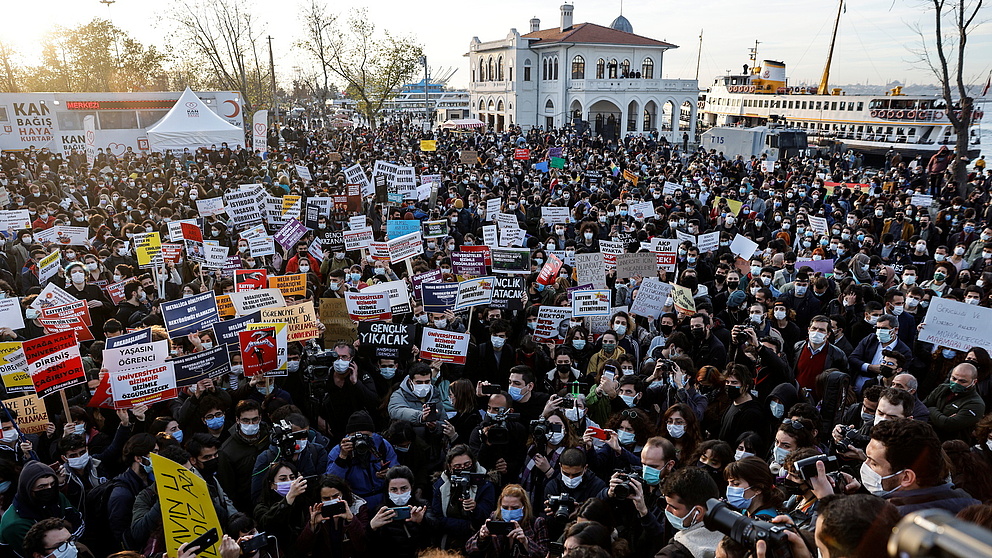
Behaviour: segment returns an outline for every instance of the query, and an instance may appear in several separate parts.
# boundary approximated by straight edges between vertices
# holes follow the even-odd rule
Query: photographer
[[[546,419],[535,421],[531,426],[532,442],[527,451],[528,458],[520,475],[521,484],[527,491],[532,501],[539,502],[544,501],[544,487],[550,478],[554,478],[559,459],[562,454],[568,448],[574,446],[579,442],[565,426],[565,420],[562,413],[559,409]]]
[[[263,476],[264,491],[254,508],[253,516],[259,529],[277,538],[280,550],[290,555],[295,554],[296,542],[306,521],[310,516],[309,511],[308,482],[304,476],[300,474],[292,462],[282,461],[273,464]]]
[[[472,451],[466,445],[457,445],[448,452],[445,462],[445,469],[434,484],[430,515],[438,524],[439,535],[445,538],[447,548],[460,548],[464,543],[483,523],[490,515],[495,507],[495,489],[492,483],[486,480],[486,471],[478,464]]]
[[[511,484],[504,487],[499,499],[498,505],[491,518],[466,542],[465,549],[470,555],[492,557],[518,556],[530,558],[545,558],[548,553],[548,536],[546,528],[546,522],[543,517],[535,516],[530,499],[521,485]],[[497,525],[501,532],[495,533]]]
[[[368,534],[368,548],[370,556],[395,556],[399,558],[413,558],[430,545],[432,531],[437,529],[436,523],[427,513],[428,503],[414,494],[414,475],[408,467],[398,466],[388,470],[385,475],[384,495],[378,508],[372,508]],[[409,512],[409,517],[401,518],[400,512]]]
[[[479,462],[485,467],[498,473],[505,482],[513,482],[523,465],[527,436],[527,426],[512,416],[514,408],[510,406],[511,398],[504,391],[490,396],[483,421],[472,432],[468,445],[478,457]]]
[[[781,340],[770,336],[759,338],[754,328],[743,326],[735,326],[732,331],[732,338],[736,349],[733,360],[736,364],[741,364],[755,371],[754,385],[758,393],[758,399],[763,400],[770,395],[772,390],[779,385],[793,380],[792,375],[786,362],[781,356]]]
[[[587,468],[586,454],[578,448],[570,448],[563,453],[560,462],[561,475],[549,479],[542,493],[546,495],[544,501],[545,513],[553,523],[551,529],[553,538],[557,538],[561,533],[565,525],[579,506],[589,499],[597,497],[607,487],[606,483]]]
[[[864,451],[868,444],[874,426],[881,422],[898,418],[912,418],[912,411],[915,405],[915,398],[907,392],[894,388],[883,388],[879,394],[874,417],[871,421],[867,421],[855,432],[851,431],[852,426],[837,425],[832,432],[833,440],[837,446],[838,456],[850,461],[862,462],[866,459]]]
[[[693,374],[687,374],[674,360],[660,359],[655,363],[652,375],[645,379],[646,387],[640,406],[649,409],[656,409],[659,413],[677,404],[685,404],[691,407],[697,418],[701,418],[708,404],[706,397],[697,391],[697,381]]]
[[[813,448],[804,448],[792,452],[786,459],[783,470],[786,474],[779,482],[778,487],[788,498],[782,508],[798,528],[812,531],[815,527],[819,503],[823,498],[836,493],[850,493],[860,489],[861,485],[847,473],[839,472],[828,476],[826,472],[826,457]],[[812,464],[806,461],[817,457]]]
[[[303,476],[321,475],[328,467],[328,457],[326,447],[316,443],[309,443],[309,421],[300,413],[290,413],[281,421],[273,429],[269,448],[256,457],[251,479],[251,489],[252,501],[257,501],[264,487],[262,471],[277,461],[291,461]]]
[[[381,492],[384,484],[383,478],[389,468],[399,465],[395,452],[391,444],[374,431],[374,423],[366,411],[356,411],[349,419],[345,429],[347,435],[340,444],[332,448],[327,458],[326,474],[334,475],[343,478],[352,488],[355,493],[367,501],[371,507],[378,505],[382,498]]]
[[[419,362],[410,367],[407,378],[399,383],[399,387],[392,394],[389,399],[388,408],[390,420],[403,420],[412,423],[418,436],[428,441],[434,440],[436,446],[440,446],[440,421],[444,419],[439,414],[444,412],[440,390],[432,384],[432,371],[430,365]]]
[[[362,498],[355,496],[347,482],[338,477],[326,475],[321,478],[319,485],[320,500],[310,508],[310,516],[297,540],[297,550],[304,555],[343,558],[364,554],[367,550],[366,531],[369,521],[367,504]],[[338,507],[340,512],[333,515],[326,513],[333,507]]]
[[[659,551],[656,557],[665,558],[703,558],[711,556],[723,535],[708,529],[702,523],[707,510],[706,503],[710,498],[719,498],[719,490],[710,476],[697,468],[681,468],[667,477],[662,490],[665,496],[665,513],[668,523],[677,531],[671,542]]]
[[[647,440],[640,454],[641,476],[615,473],[611,476],[608,487],[600,492],[599,499],[608,499],[613,505],[620,535],[630,541],[635,556],[652,556],[662,547],[671,534],[665,526],[664,513],[666,505],[661,489],[662,481],[675,469],[675,447],[664,437],[654,437]]]
[[[352,346],[339,342],[334,348],[337,357],[333,364],[333,372],[323,386],[326,391],[322,402],[318,427],[322,431],[328,433],[332,440],[338,440],[345,432],[346,425],[353,413],[363,410],[368,411],[378,408],[380,402],[375,383],[369,374],[360,372],[354,359],[355,351]]]

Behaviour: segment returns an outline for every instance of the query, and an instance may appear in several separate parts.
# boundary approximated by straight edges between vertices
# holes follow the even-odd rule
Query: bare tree
[[[19,90],[15,73],[15,69],[13,60],[14,52],[8,43],[0,40],[0,71],[3,71],[0,75],[0,92],[18,92]]]
[[[297,42],[296,45],[312,56],[318,63],[319,76],[307,76],[305,83],[306,87],[312,90],[313,95],[320,105],[320,114],[326,117],[326,103],[331,93],[330,68],[331,45],[333,41],[334,26],[337,19],[336,15],[328,13],[326,8],[320,0],[311,0],[301,13],[301,18],[305,26],[307,34],[305,39]],[[322,77],[322,85],[317,87],[315,77]]]
[[[344,28],[336,24],[336,20],[321,12],[320,24],[308,29],[310,35],[304,48],[331,72],[345,81],[347,95],[358,102],[358,111],[364,115],[373,127],[378,123],[386,102],[394,96],[399,86],[414,75],[423,48],[411,38],[393,35],[385,31],[377,39],[375,26],[370,20],[366,9],[352,11]],[[319,57],[314,50],[318,45],[323,45]]]
[[[928,44],[926,32],[919,26],[915,29],[921,38],[922,46],[916,53],[920,59],[934,74],[940,83],[942,96],[947,108],[947,116],[956,135],[955,154],[951,169],[960,196],[966,194],[969,133],[974,113],[974,99],[970,96],[964,80],[966,48],[969,36],[982,22],[975,20],[982,9],[984,0],[928,0],[924,3],[933,14],[935,27],[933,32],[936,61]],[[945,32],[945,26],[951,29]]]
[[[233,0],[198,0],[194,2],[180,2],[167,15],[177,26],[180,50],[201,59],[220,87],[241,92],[247,110],[268,104],[272,101],[269,69],[261,52],[263,32],[250,3]]]

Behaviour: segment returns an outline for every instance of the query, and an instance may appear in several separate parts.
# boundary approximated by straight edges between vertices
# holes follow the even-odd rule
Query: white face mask
[[[568,476],[563,473],[562,476],[562,481],[565,486],[570,489],[574,489],[578,487],[581,482],[583,477],[581,476],[573,478]]]
[[[16,429],[12,428],[3,432],[2,441],[8,444],[12,444],[14,442],[18,439],[18,434]]]
[[[742,450],[738,449],[735,453],[735,460],[739,461],[747,457],[755,456],[753,455],[755,454]]]
[[[85,279],[85,273],[78,271],[71,273],[72,282],[76,284],[80,284],[84,283]]]
[[[400,493],[389,493],[389,497],[392,502],[397,506],[404,506],[408,503],[412,496],[412,492],[410,491]]]
[[[570,421],[575,422],[579,421],[585,417],[585,409],[583,408],[573,407],[575,408],[565,409],[564,413],[566,418]],[[992,449],[992,446],[989,447]]]
[[[411,387],[415,395],[420,398],[424,398],[430,395],[433,387],[429,384],[415,384]]]

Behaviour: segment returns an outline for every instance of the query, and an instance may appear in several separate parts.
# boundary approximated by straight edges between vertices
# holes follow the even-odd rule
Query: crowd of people
[[[781,547],[735,539],[711,520],[717,501],[748,518],[783,525],[792,556],[881,557],[895,523],[911,512],[937,508],[989,529],[992,521],[992,362],[987,347],[946,347],[919,340],[932,299],[989,307],[992,288],[992,175],[974,161],[963,192],[939,168],[914,161],[871,170],[840,154],[796,157],[766,167],[760,159],[689,150],[649,136],[612,141],[567,130],[439,132],[436,151],[420,151],[422,132],[395,121],[374,129],[286,131],[270,135],[269,154],[225,145],[163,153],[100,151],[92,168],[82,152],[65,155],[34,148],[0,157],[0,183],[9,198],[4,210],[29,210],[32,227],[7,230],[0,262],[0,298],[18,298],[25,327],[0,326],[0,342],[27,341],[48,333],[33,302],[50,282],[88,305],[95,339],[81,344],[87,382],[45,399],[50,422],[40,434],[22,434],[14,409],[0,410],[0,553],[21,557],[188,557],[201,550],[187,545],[171,556],[150,454],[177,462],[205,481],[223,533],[216,552],[222,556],[412,556],[438,548],[468,556],[671,557],[785,556]],[[156,270],[138,265],[132,238],[151,231],[168,238],[172,221],[197,219],[204,238],[227,248],[243,269],[266,270],[269,276],[306,273],[306,300],[319,301],[436,269],[444,283],[469,279],[453,267],[452,254],[484,242],[487,200],[493,200],[523,228],[532,266],[520,299],[461,311],[426,311],[417,288],[392,322],[413,325],[416,340],[402,358],[371,358],[355,339],[317,338],[330,361],[325,375],[315,373],[313,344],[290,343],[288,376],[245,376],[235,349],[230,373],[181,389],[178,398],[118,411],[90,404],[106,372],[102,361],[107,339],[146,327],[178,357],[218,346],[212,329],[170,339],[161,303],[208,292],[233,293],[234,277],[183,255]],[[380,160],[441,177],[436,197],[389,202],[364,197],[361,211],[330,211],[292,247],[257,257],[228,214],[199,216],[196,201],[220,197],[244,184],[262,184],[269,196],[328,197],[347,193],[344,169],[359,163],[369,173]],[[649,251],[655,238],[678,239],[674,271],[619,279],[615,267],[603,270],[613,310],[607,320],[571,317],[558,340],[539,339],[536,329],[541,306],[568,306],[577,281],[575,255],[600,252],[600,242],[622,242],[626,252]],[[363,213],[378,242],[385,239],[388,220],[448,220],[448,237],[427,240],[409,267],[326,244],[315,254],[311,245]],[[464,365],[420,358],[420,334],[426,328],[471,334]],[[657,318],[629,313],[642,285],[656,280],[691,291],[691,311],[669,297]],[[87,228],[86,245],[39,243],[37,235],[59,224]],[[42,283],[39,262],[60,249],[59,272]],[[544,221],[543,207],[568,208],[568,223]],[[730,247],[739,234],[758,244],[754,253],[736,254]],[[549,282],[538,277],[552,257],[565,262]],[[699,250],[699,235],[719,231],[719,246]],[[655,217],[634,216],[631,205],[651,201]],[[116,305],[105,287],[131,279]],[[552,148],[564,168],[537,167]],[[295,165],[307,166],[311,179],[300,178]]]

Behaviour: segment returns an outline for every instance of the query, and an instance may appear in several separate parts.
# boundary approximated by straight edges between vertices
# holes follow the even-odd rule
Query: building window
[[[478,75],[479,81],[485,81],[485,67],[484,62],[482,58],[480,58],[479,61],[478,71]]]
[[[642,77],[645,79],[653,79],[653,75],[654,63],[651,58],[646,58],[642,64]]]
[[[524,72],[523,77],[523,81],[527,82],[531,81],[531,61],[527,58],[524,63],[523,72]]]
[[[571,73],[571,78],[580,80],[584,78],[584,58],[578,55],[572,58]]]
[[[542,59],[542,80],[548,80],[548,68],[549,62],[547,58],[543,58],[545,59]]]
[[[559,67],[558,63],[558,59],[559,58],[555,57],[553,63],[553,75],[552,79],[557,80],[559,76],[558,71]]]
[[[488,66],[487,70],[488,80],[491,81],[495,80],[494,63],[493,58],[490,56],[488,60]]]
[[[621,70],[621,76],[625,78],[631,77],[630,72],[630,61],[626,59],[621,63],[620,72]]]
[[[616,59],[611,59],[609,63],[608,70],[608,75],[609,79],[616,79],[618,72],[618,64]]]
[[[499,56],[497,64],[497,81],[504,81],[504,68],[503,57]]]
[[[605,60],[601,58],[597,60],[596,71],[596,79],[604,79],[605,73]]]

